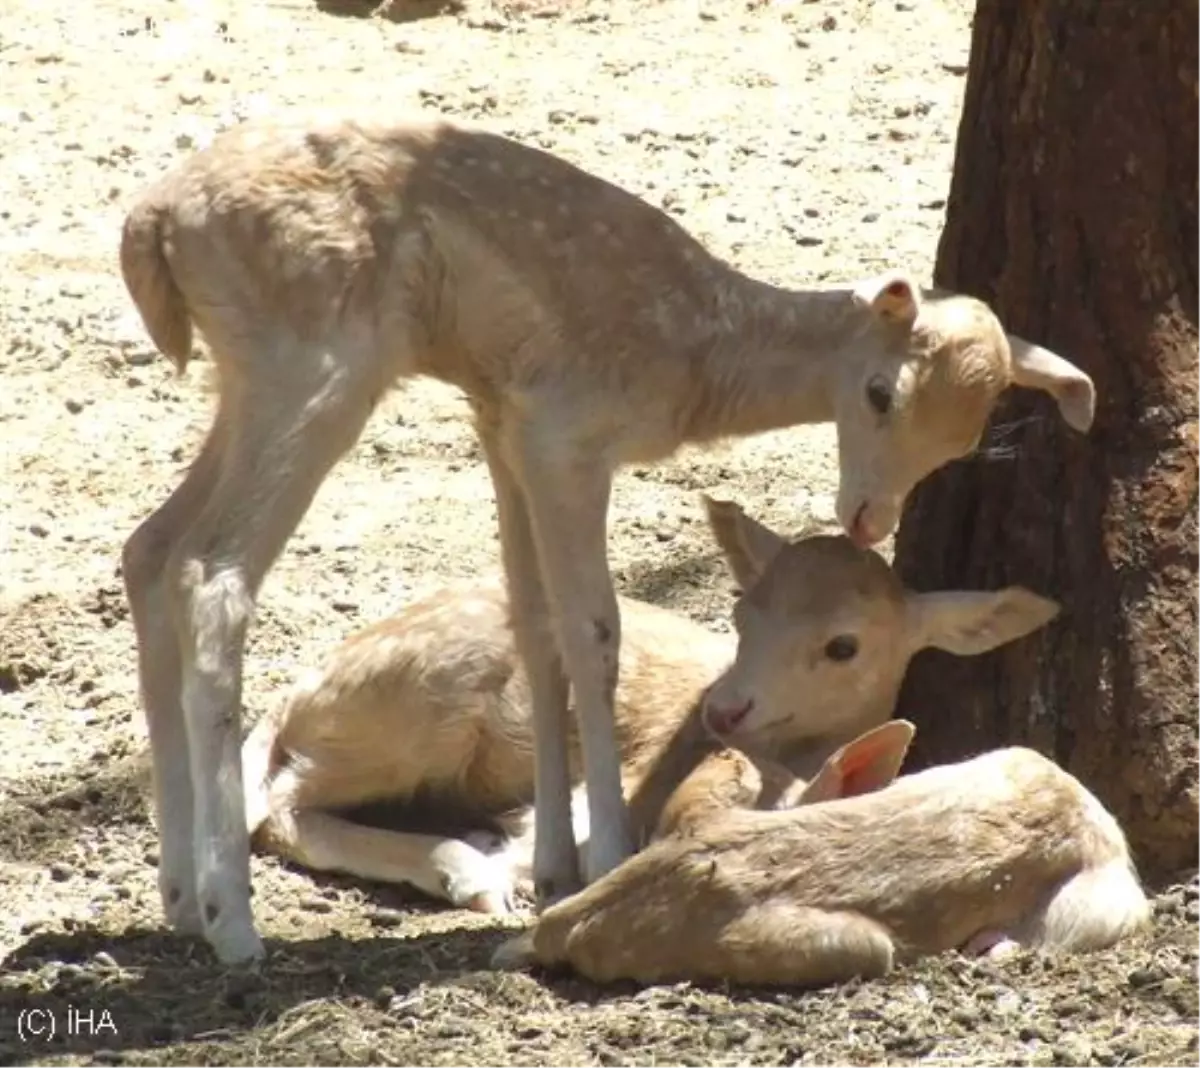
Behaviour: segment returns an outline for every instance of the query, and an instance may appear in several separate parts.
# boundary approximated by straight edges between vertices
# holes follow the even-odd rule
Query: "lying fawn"
[[[517,652],[503,585],[498,582],[441,591],[348,638],[322,668],[256,725],[243,748],[248,827],[260,847],[308,867],[415,885],[429,894],[484,911],[507,911],[525,878],[534,778],[530,692]],[[790,543],[727,502],[705,499],[708,521],[744,592],[735,611],[741,634],[736,643],[680,615],[637,601],[623,600],[627,645],[616,693],[618,741],[638,833],[653,831],[663,802],[709,750],[730,739],[749,750],[816,768],[834,747],[890,717],[908,661],[920,647],[933,645],[965,655],[985,651],[1040,627],[1056,613],[1057,605],[1020,588],[978,593],[909,593],[878,553],[854,547],[846,537],[815,536]],[[472,823],[475,833],[453,836],[365,826],[338,809],[390,801],[406,827],[421,823],[410,804],[416,799]],[[495,856],[476,846],[480,833],[496,825],[513,839]],[[753,695],[754,715],[733,716],[721,702],[731,692]],[[579,783],[578,741],[571,737],[571,782]],[[587,815],[576,811],[579,839]]]
[[[1092,380],[1056,354],[1007,334],[987,306],[969,297],[919,290],[899,273],[832,290],[786,290],[752,279],[711,254],[665,213],[556,157],[497,135],[445,122],[245,123],[225,132],[144,193],[126,217],[120,249],[124,282],[155,345],[183,371],[196,328],[209,344],[219,390],[210,434],[182,484],[129,538],[122,567],[138,640],[139,675],[155,766],[161,893],[167,918],[177,929],[203,933],[224,961],[258,958],[263,950],[252,919],[239,752],[243,646],[261,583],[333,465],[355,443],[381,394],[408,377],[427,374],[465,392],[493,481],[516,646],[526,667],[535,729],[536,877],[542,900],[555,900],[581,883],[569,810],[568,683],[574,694],[592,832],[587,875],[594,879],[631,853],[634,839],[622,795],[613,703],[621,643],[621,620],[607,561],[606,515],[614,471],[626,463],[666,460],[682,445],[804,423],[837,421],[839,448],[838,516],[857,542],[873,545],[893,529],[906,493],[925,473],[975,448],[1000,392],[1012,383],[1047,391],[1070,426],[1085,432],[1095,409]]]
[[[1018,944],[1060,951],[1086,951],[1109,946],[1147,925],[1151,913],[1117,821],[1078,780],[1032,749],[1010,747],[894,780],[913,733],[912,724],[894,719],[836,751],[812,781],[779,786],[786,773],[772,764],[767,780],[787,811],[760,811],[764,776],[744,754],[729,750],[706,759],[670,798],[660,822],[661,837],[608,876],[542,914],[531,931],[500,948],[499,964],[567,964],[593,981],[725,980],[753,984],[817,985],[885,974],[896,961],[952,950],[995,953]]]

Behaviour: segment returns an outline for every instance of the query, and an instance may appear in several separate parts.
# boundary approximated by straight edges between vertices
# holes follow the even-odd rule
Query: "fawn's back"
[[[772,892],[832,909],[864,913],[886,925],[903,957],[907,952],[934,953],[960,946],[978,930],[979,917],[986,915],[990,924],[1008,928],[1037,907],[1052,887],[1084,866],[1125,858],[1125,839],[1115,821],[1074,778],[1034,750],[1011,746],[958,764],[940,766],[900,778],[881,791],[776,813],[734,812],[699,836],[718,858],[728,858],[731,878],[748,878],[757,870],[775,870]]]
[[[287,324],[301,342],[344,337],[350,324],[381,370],[380,389],[399,377],[424,372],[459,386],[477,402],[521,388],[522,383],[546,372],[542,359],[556,336],[570,338],[571,377],[561,384],[587,388],[586,377],[644,379],[645,366],[622,367],[621,355],[655,349],[661,354],[654,370],[677,401],[688,391],[689,331],[710,319],[711,281],[727,269],[663,211],[563,159],[480,129],[424,120],[376,125],[340,120],[328,123],[247,123],[230,129],[149,190],[133,215],[159,214],[168,239],[172,273],[199,327],[214,344],[218,361],[260,323]]]

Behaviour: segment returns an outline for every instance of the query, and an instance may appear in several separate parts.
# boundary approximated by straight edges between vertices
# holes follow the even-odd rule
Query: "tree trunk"
[[[1010,389],[979,455],[935,473],[911,498],[897,537],[897,567],[914,589],[989,588],[1016,582],[1061,600],[1064,612],[1045,631],[983,658],[959,659],[940,653],[924,653],[913,663],[898,712],[918,724],[915,764],[955,760],[1001,744],[1027,744],[1058,760],[1119,816],[1143,873],[1155,878],[1193,865],[1197,854],[1197,0],[979,0],[946,226],[938,251],[936,283],[988,300],[1008,329],[1058,352],[1091,374],[1098,392],[1096,423],[1087,437],[1067,429],[1048,398]]]

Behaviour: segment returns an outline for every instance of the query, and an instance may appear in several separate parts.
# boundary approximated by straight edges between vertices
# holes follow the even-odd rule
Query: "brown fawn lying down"
[[[914,727],[894,719],[837,750],[807,785],[773,763],[758,765],[732,748],[705,759],[671,797],[662,814],[659,839],[603,879],[544,912],[530,931],[500,948],[497,964],[567,965],[593,981],[725,980],[753,984],[817,985],[885,974],[898,961],[955,949],[995,952],[1017,944],[1071,952],[1104,948],[1145,926],[1151,915],[1119,825],[1082,783],[1034,750],[1015,746],[895,779]],[[763,806],[764,782],[779,801]]]
[[[623,795],[613,700],[621,659],[622,621],[607,561],[606,520],[614,473],[628,464],[666,460],[681,447],[806,423],[836,423],[838,440],[837,519],[858,544],[876,544],[894,530],[907,493],[928,473],[974,450],[1003,391],[1014,385],[1046,392],[1070,427],[1087,432],[1096,407],[1093,381],[1070,361],[1008,333],[987,305],[966,295],[922,290],[901,271],[834,287],[785,289],[751,277],[711,253],[663,210],[557,157],[488,131],[444,121],[357,118],[248,122],[223,132],[139,195],[125,219],[120,250],[122,278],[153,342],[182,372],[198,331],[208,342],[219,398],[209,434],[182,483],[127,540],[121,563],[137,638],[140,687],[154,758],[160,894],[167,919],[178,931],[204,934],[223,961],[249,960],[263,955],[250,907],[249,849],[238,755],[244,646],[262,583],[333,465],[356,442],[381,395],[409,378],[428,375],[466,394],[495,491],[502,562],[535,722],[538,886],[544,901],[563,896],[627,858],[635,842]],[[573,693],[592,829],[587,869],[580,873],[571,821],[567,690]]]
[[[530,696],[516,648],[503,586],[498,582],[441,591],[348,638],[317,675],[258,723],[243,746],[249,829],[259,847],[313,868],[414,885],[431,895],[483,911],[504,911],[526,879],[534,778]],[[617,725],[625,782],[640,839],[653,830],[663,801],[707,752],[727,742],[814,769],[839,744],[890,717],[908,661],[920,647],[935,646],[963,655],[982,652],[1035,630],[1057,613],[1056,604],[1017,587],[994,592],[910,593],[877,552],[855,548],[846,537],[816,536],[789,543],[729,503],[704,499],[710,525],[743,592],[734,611],[739,639],[716,634],[683,616],[634,600],[624,602],[626,651],[617,689]],[[421,822],[403,803],[419,799],[432,809],[461,813],[478,833],[453,836],[367,826],[337,810],[371,803],[400,802],[402,827]],[[479,846],[494,825],[513,839],[496,855]],[[581,783],[578,740],[571,737],[571,783]],[[585,812],[576,791],[575,820],[582,840]]]

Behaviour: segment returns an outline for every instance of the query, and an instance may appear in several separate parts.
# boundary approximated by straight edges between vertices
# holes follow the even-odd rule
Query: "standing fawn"
[[[856,542],[873,545],[893,530],[905,495],[928,472],[976,447],[1000,392],[1013,383],[1047,391],[1070,426],[1085,432],[1092,421],[1095,391],[1087,375],[1045,349],[1008,335],[986,305],[969,297],[928,292],[896,273],[840,289],[792,291],[750,278],[708,252],[665,213],[560,159],[496,135],[441,121],[375,125],[339,120],[328,124],[246,123],[225,132],[140,196],[125,219],[120,254],[124,282],[155,345],[183,370],[196,328],[209,343],[219,391],[213,427],[181,486],[127,541],[122,565],[137,636],[140,680],[154,760],[161,855],[159,882],[167,918],[180,930],[203,933],[226,962],[262,955],[250,907],[249,858],[238,753],[244,641],[262,581],[334,463],[355,443],[381,394],[406,378],[425,374],[461,389],[469,401],[494,486],[515,641],[528,677],[535,736],[536,882],[542,900],[555,900],[581,885],[570,812],[568,689],[573,690],[592,833],[586,874],[592,880],[629,855],[635,842],[622,794],[613,707],[622,625],[607,561],[606,519],[613,473],[625,463],[666,460],[685,444],[805,423],[836,421],[839,446],[838,516]]]
[[[542,913],[532,930],[500,948],[497,964],[567,964],[593,981],[723,980],[753,984],[818,985],[885,974],[896,961],[952,950],[995,953],[1018,944],[1060,951],[1103,949],[1146,926],[1151,913],[1117,821],[1078,780],[1033,750],[1014,746],[893,780],[913,734],[912,724],[894,719],[835,752],[813,780],[780,789],[778,766],[764,776],[746,756],[731,749],[707,758],[670,798],[660,822],[661,837],[605,878]],[[761,811],[764,779],[781,799],[772,807],[801,806],[782,811]]]
[[[308,867],[417,886],[428,894],[483,911],[506,911],[526,878],[534,771],[530,692],[516,649],[503,585],[496,583],[441,591],[354,635],[334,651],[324,667],[256,725],[243,748],[248,828],[259,846]],[[729,503],[705,499],[709,524],[743,590],[735,614],[741,635],[737,643],[677,614],[629,599],[621,603],[627,633],[616,697],[618,744],[638,834],[653,830],[664,801],[708,751],[726,741],[815,770],[836,746],[889,719],[909,658],[921,647],[937,646],[966,656],[1015,639],[1051,620],[1058,606],[1019,587],[993,592],[909,593],[878,553],[854,547],[846,537],[816,536],[789,543]],[[511,838],[497,855],[485,855],[469,835],[412,833],[421,820],[414,799],[436,814],[451,812],[478,831],[496,824]],[[403,833],[348,818],[347,808],[385,802],[400,815]],[[578,741],[571,736],[571,780],[579,783]],[[754,714],[731,715],[730,693],[739,711],[752,703]],[[584,812],[577,812],[577,836],[583,838]]]

